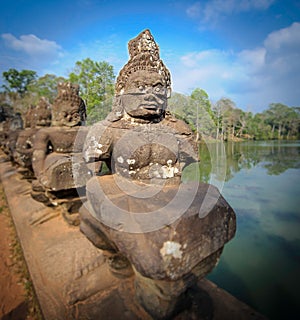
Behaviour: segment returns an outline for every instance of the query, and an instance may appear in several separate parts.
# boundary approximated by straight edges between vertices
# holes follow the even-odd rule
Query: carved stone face
[[[78,111],[78,107],[76,106],[72,108],[68,103],[67,103],[60,105],[60,110],[56,113],[52,114],[53,119],[52,121],[52,125],[57,126],[64,126],[71,127],[79,125],[81,121],[81,116],[79,112]]]
[[[133,117],[144,118],[151,118],[160,117],[164,112],[167,106],[167,100],[170,95],[170,89],[163,85],[163,80],[161,75],[156,72],[151,72],[144,70],[138,70],[130,75],[125,86],[123,93],[121,93],[121,102],[123,107],[127,114]]]
[[[69,127],[80,126],[85,121],[86,115],[86,108],[84,102],[79,95],[79,86],[68,83],[60,84],[58,86],[58,95],[55,100],[52,107],[52,126],[64,126]]]

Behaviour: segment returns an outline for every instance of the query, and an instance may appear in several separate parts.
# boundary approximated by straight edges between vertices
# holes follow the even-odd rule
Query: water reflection
[[[299,308],[300,303],[297,284],[300,274],[299,262],[300,254],[300,198],[299,189],[300,167],[300,142],[279,142],[260,142],[228,143],[221,146],[217,144],[202,145],[200,149],[201,162],[200,167],[200,180],[206,182],[212,182],[212,177],[221,183],[223,178],[222,193],[234,209],[237,215],[237,232],[235,238],[226,245],[219,264],[208,278],[215,282],[271,319],[295,319],[300,317]],[[217,155],[221,155],[221,169],[214,165]]]
[[[256,166],[260,163],[262,167],[267,169],[267,174],[272,175],[278,175],[291,168],[300,169],[300,163],[299,157],[300,151],[300,145],[299,141],[290,142],[286,143],[281,141],[261,142],[263,141],[257,142],[252,141],[250,142],[242,142],[238,143],[234,142],[226,143],[216,143],[200,144],[200,154],[201,162],[200,166],[201,172],[201,181],[205,182],[209,182],[211,177],[212,159],[217,158],[222,154],[222,148],[224,148],[226,160],[226,181],[230,180],[236,173],[243,169],[250,169]]]

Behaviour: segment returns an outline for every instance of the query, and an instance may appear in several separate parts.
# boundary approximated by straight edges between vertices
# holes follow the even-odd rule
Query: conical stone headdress
[[[159,47],[155,41],[150,31],[147,29],[142,32],[135,38],[129,41],[128,46],[129,53],[130,57],[128,62],[121,70],[118,76],[115,88],[116,95],[122,94],[126,83],[131,73],[140,70],[145,70],[151,72],[156,72],[162,75],[163,80],[163,84],[167,87],[171,87],[171,80],[170,73],[160,58],[159,53]]]

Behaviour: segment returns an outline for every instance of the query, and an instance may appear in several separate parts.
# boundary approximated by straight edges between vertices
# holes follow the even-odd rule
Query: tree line
[[[236,141],[246,139],[266,140],[273,139],[300,139],[300,107],[292,107],[279,103],[271,103],[265,111],[254,114],[238,108],[230,98],[221,98],[216,103],[211,102],[207,93],[203,89],[197,88],[190,95],[186,95],[174,92],[169,100],[169,110],[176,116],[187,122],[195,132],[196,140],[211,139],[227,141]],[[113,103],[115,74],[112,66],[105,61],[97,62],[87,58],[81,61],[77,61],[73,69],[66,78],[50,74],[39,77],[35,71],[10,69],[2,73],[4,84],[0,93],[0,103],[9,105],[17,112],[24,114],[30,106],[35,105],[42,96],[48,99],[51,104],[57,95],[57,86],[59,82],[69,81],[80,85],[80,95],[87,105],[88,124],[92,124],[105,118],[110,111]]]
[[[263,140],[278,139],[300,139],[300,107],[290,107],[281,103],[271,103],[265,111],[258,113],[247,112],[237,107],[231,99],[227,98],[221,98],[216,103],[212,103],[209,99],[208,94],[202,89],[197,88],[192,92],[190,96],[174,93],[169,102],[169,108],[174,114],[188,122],[199,138],[201,136],[207,139],[213,139],[227,141],[237,141],[247,139]]]

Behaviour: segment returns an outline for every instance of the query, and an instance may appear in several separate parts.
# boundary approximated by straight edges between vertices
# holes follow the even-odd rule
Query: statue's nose
[[[145,95],[145,100],[148,101],[155,101],[156,100],[155,96],[151,93],[149,93]]]
[[[145,100],[146,101],[151,102],[155,101],[155,103],[159,105],[163,105],[164,103],[164,101],[160,98],[152,93],[147,93],[149,94],[146,94],[144,98]]]

